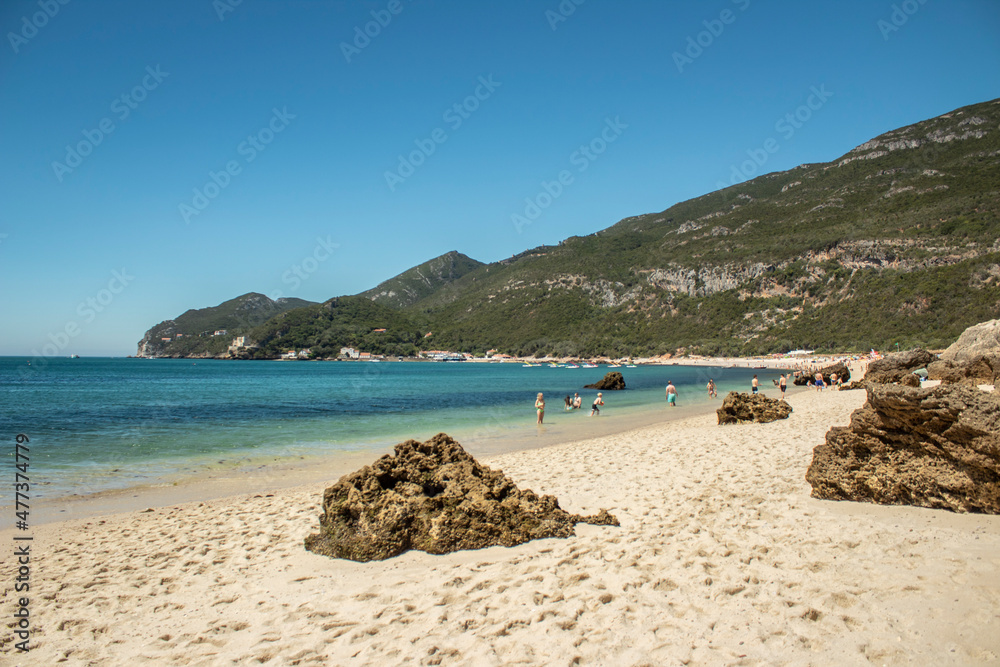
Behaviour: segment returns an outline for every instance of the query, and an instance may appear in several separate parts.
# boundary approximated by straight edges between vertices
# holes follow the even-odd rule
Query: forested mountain
[[[175,319],[163,321],[148,330],[138,345],[137,355],[147,357],[170,356],[202,356],[224,354],[233,339],[285,311],[314,305],[314,302],[296,298],[281,298],[273,300],[262,294],[252,292],[212,307],[188,310]],[[225,335],[213,335],[218,331],[226,331]]]
[[[831,162],[803,165],[788,171],[769,174],[672,206],[664,211],[627,218],[598,233],[531,250],[500,263],[482,264],[454,252],[410,270],[359,296],[394,308],[400,344],[410,344],[410,332],[434,331],[433,338],[414,341],[457,351],[482,352],[491,348],[520,355],[615,356],[687,352],[745,354],[785,351],[801,347],[832,350],[948,345],[970,324],[1000,316],[1000,100],[967,107],[878,136]],[[339,334],[322,339],[296,338],[331,349],[348,337]]]
[[[423,299],[446,290],[457,280],[485,264],[456,251],[451,251],[405,272],[380,284],[376,287],[359,295],[388,306],[399,309],[415,306]]]

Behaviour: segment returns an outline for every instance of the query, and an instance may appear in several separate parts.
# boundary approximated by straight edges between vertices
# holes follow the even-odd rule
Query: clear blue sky
[[[757,174],[835,158],[879,133],[1000,95],[1000,4],[994,0],[940,0],[807,2],[748,0],[697,2],[578,0],[491,3],[423,0],[344,2],[308,0],[182,0],[163,2],[56,0],[8,0],[0,5],[0,313],[0,355],[28,355],[58,348],[60,355],[130,355],[147,327],[191,308],[208,307],[250,291],[316,300],[357,292],[451,249],[490,262],[535,246],[601,230],[627,216],[656,211],[715,189],[770,138],[778,145]],[[513,224],[512,214],[525,215],[526,197],[549,205],[527,224]],[[776,125],[786,115],[798,111],[806,122]],[[399,166],[414,150],[417,167]],[[546,199],[543,180],[558,197]]]

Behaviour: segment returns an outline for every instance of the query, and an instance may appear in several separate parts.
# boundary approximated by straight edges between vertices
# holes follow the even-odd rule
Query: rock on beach
[[[319,532],[305,538],[305,547],[310,551],[332,557],[361,561],[383,560],[413,549],[435,554],[494,546],[514,546],[534,539],[573,536],[575,523],[619,526],[619,521],[605,510],[591,516],[573,515],[561,509],[555,497],[520,489],[501,472],[480,464],[448,435],[442,433],[423,443],[411,440],[396,445],[394,455],[383,456],[372,465],[345,476],[324,492]]]

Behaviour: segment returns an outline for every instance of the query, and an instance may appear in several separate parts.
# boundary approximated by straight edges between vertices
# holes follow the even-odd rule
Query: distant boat
[[[580,366],[573,364],[568,364],[564,367],[567,368],[580,368]]]
[[[608,368],[617,368],[621,367],[620,364],[610,364],[609,363]]]
[[[583,364],[582,367],[585,368],[596,368],[599,366],[596,364]]]
[[[539,367],[540,365],[541,364],[536,364],[526,363],[521,366],[523,367],[529,368],[532,367]]]
[[[79,355],[77,354],[71,354],[70,357],[72,359],[78,359],[79,357]]]

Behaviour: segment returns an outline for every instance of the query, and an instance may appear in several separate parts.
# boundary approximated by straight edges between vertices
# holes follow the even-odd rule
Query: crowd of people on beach
[[[817,364],[797,363],[797,368],[789,372],[781,374],[779,380],[771,380],[780,392],[780,400],[785,400],[788,382],[802,376],[810,377],[812,381],[807,385],[820,392],[825,389],[840,390],[845,382],[837,373],[831,373],[828,382]],[[677,387],[669,380],[665,392],[667,407],[676,407],[678,398]],[[567,395],[564,400],[564,408],[567,412],[582,408],[582,398],[576,392],[572,398]],[[543,393],[538,393],[535,405],[537,412],[537,424],[543,424],[545,405]],[[599,391],[593,403],[589,416],[600,415],[600,407],[604,405],[603,394]],[[717,388],[714,379],[709,379],[706,387],[709,398],[718,398]],[[751,393],[755,395],[759,393],[760,387],[758,376],[754,374],[751,380]],[[870,359],[859,359],[861,373],[867,370]]]

